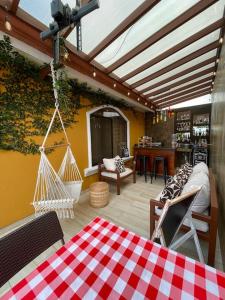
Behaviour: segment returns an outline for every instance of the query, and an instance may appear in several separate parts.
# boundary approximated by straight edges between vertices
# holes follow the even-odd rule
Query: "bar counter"
[[[134,147],[134,156],[141,155],[149,156],[150,158],[149,164],[147,169],[148,169],[149,172],[151,172],[153,165],[153,158],[157,156],[162,156],[166,158],[167,160],[167,165],[168,171],[167,169],[168,175],[174,176],[173,175],[175,174],[176,162],[176,150],[175,148],[167,147]],[[157,173],[158,175],[162,175],[162,167],[161,162],[160,162],[157,167]],[[139,169],[139,164],[137,164],[137,169]]]

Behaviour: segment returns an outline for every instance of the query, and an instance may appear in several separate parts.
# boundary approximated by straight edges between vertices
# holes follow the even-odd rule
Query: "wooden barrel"
[[[109,201],[109,185],[105,182],[95,182],[97,183],[93,183],[90,187],[90,202],[91,206],[96,207],[103,207],[107,205]]]

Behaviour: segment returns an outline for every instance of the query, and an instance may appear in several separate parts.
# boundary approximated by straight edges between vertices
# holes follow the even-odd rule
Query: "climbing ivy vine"
[[[45,134],[51,118],[54,107],[54,100],[51,77],[43,80],[40,75],[40,66],[30,61],[12,47],[9,36],[5,36],[0,42],[0,149],[17,151],[26,154],[34,154],[38,152],[39,146],[37,142],[37,137]],[[108,104],[123,108],[129,108],[122,99],[118,101],[101,90],[94,91],[86,83],[80,83],[76,80],[67,78],[64,71],[56,82],[56,86],[59,92],[59,101],[63,119],[66,127],[71,126],[75,121],[75,115],[78,114],[78,110],[84,107]],[[60,121],[56,121],[51,132],[57,132],[61,131]],[[90,100],[90,104],[84,106],[81,102],[81,96]]]

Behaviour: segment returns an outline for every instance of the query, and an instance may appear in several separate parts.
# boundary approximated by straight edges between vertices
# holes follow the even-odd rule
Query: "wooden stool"
[[[139,173],[142,177],[143,172],[145,177],[145,182],[147,182],[147,171],[150,159],[150,157],[149,156],[141,155],[137,155],[135,159],[137,160],[135,161],[139,161]],[[142,168],[143,166],[143,170]]]
[[[90,189],[90,205],[94,207],[103,207],[107,205],[109,201],[109,187],[108,183],[100,181],[101,182],[98,182],[91,184]]]
[[[162,173],[165,183],[166,186],[167,176],[167,159],[164,157],[160,156],[156,156],[155,158],[154,156],[153,163],[153,172],[151,174],[151,182],[152,184],[152,180],[154,176],[156,180],[157,172],[157,163],[160,162],[162,163],[163,173],[163,175]]]

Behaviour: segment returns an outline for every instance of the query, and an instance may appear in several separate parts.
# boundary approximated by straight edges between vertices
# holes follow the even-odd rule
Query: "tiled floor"
[[[127,179],[121,190],[121,196],[116,196],[116,187],[110,184],[110,202],[105,208],[94,208],[89,205],[89,195],[88,191],[83,193],[79,202],[75,207],[75,218],[71,220],[63,220],[61,223],[65,236],[65,240],[67,241],[79,231],[96,216],[100,216],[142,236],[149,238],[149,200],[157,195],[163,187],[163,181],[157,178],[151,185],[149,181],[145,184],[144,178],[138,176],[136,184],[133,184],[131,180]],[[7,283],[0,289],[0,295],[25,276],[44,260],[60,246],[59,242],[37,258],[17,274]],[[194,243],[190,239],[179,249],[179,252],[197,259]],[[5,228],[0,231],[0,237],[15,228],[34,217],[32,215],[24,220],[22,220]],[[222,261],[218,239],[217,238],[216,257],[215,267],[222,270]],[[207,258],[207,242],[200,241],[205,258]]]

